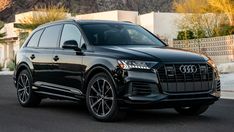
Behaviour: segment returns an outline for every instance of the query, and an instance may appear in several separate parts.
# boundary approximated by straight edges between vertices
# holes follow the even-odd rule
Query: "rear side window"
[[[32,36],[30,40],[27,45],[27,47],[37,47],[40,37],[43,31],[44,30],[40,30],[36,32],[32,35]]]
[[[51,26],[46,28],[42,35],[39,43],[39,47],[48,48],[53,48],[57,47],[58,40],[62,25],[54,25],[56,26]]]
[[[81,34],[80,30],[74,25],[70,24],[65,24],[63,30],[62,34],[61,39],[60,47],[62,47],[63,43],[66,41],[70,40],[74,40],[79,44],[80,44]]]

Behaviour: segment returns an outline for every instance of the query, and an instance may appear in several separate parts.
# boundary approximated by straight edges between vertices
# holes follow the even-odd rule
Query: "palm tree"
[[[19,28],[19,36],[20,44],[21,46],[31,31],[41,25],[46,23],[58,20],[66,19],[68,12],[68,10],[62,5],[63,6],[55,5],[42,5],[34,8],[33,11],[36,13],[32,16],[27,16],[19,20],[21,22],[19,23],[15,23],[14,26],[15,28]]]
[[[14,26],[15,27],[20,29],[32,31],[34,29],[43,24],[54,21],[59,20],[65,19],[67,16],[68,11],[64,6],[54,5],[49,5],[47,6],[39,6],[34,8],[33,11],[35,11],[35,15],[31,16],[27,16],[19,20],[21,22],[19,23],[15,23]]]

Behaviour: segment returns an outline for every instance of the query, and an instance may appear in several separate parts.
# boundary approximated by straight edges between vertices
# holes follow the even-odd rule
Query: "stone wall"
[[[234,35],[229,35],[231,36],[215,37],[211,38],[207,38],[188,40],[174,40],[173,43],[173,47],[178,48],[187,49],[185,50],[190,50],[208,55],[210,57],[218,64],[233,62],[234,60]]]

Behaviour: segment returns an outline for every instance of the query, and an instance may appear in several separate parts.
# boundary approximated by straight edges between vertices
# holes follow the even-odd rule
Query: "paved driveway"
[[[86,109],[82,106],[76,103],[67,101],[62,101],[44,100],[40,106],[35,108],[23,108],[17,103],[16,98],[16,93],[10,76],[0,76],[0,132],[152,132],[200,132],[234,132],[234,100],[222,99],[210,107],[210,108],[204,115],[196,117],[190,117],[178,115],[175,111],[170,109],[156,110],[140,110],[130,111],[127,117],[124,121],[112,123],[104,123],[98,122],[92,119],[89,115]]]

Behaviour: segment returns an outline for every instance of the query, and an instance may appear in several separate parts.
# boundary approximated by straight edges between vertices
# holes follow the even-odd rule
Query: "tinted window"
[[[60,46],[61,48],[64,42],[69,40],[73,40],[77,41],[78,45],[80,42],[81,34],[79,30],[75,25],[69,24],[65,24],[63,30],[61,38]]]
[[[39,43],[39,47],[53,48],[58,46],[57,45],[57,44],[60,32],[62,25],[54,25],[56,26],[51,26],[46,28],[42,35]]]
[[[89,41],[94,45],[141,45],[152,45],[160,47],[165,46],[160,40],[144,29],[142,27],[134,25],[117,23],[93,23],[91,24],[81,24],[81,27],[85,33]]]
[[[32,35],[32,36],[30,40],[27,45],[27,47],[37,47],[39,39],[40,39],[41,34],[43,31],[44,30],[40,30],[36,32]]]

